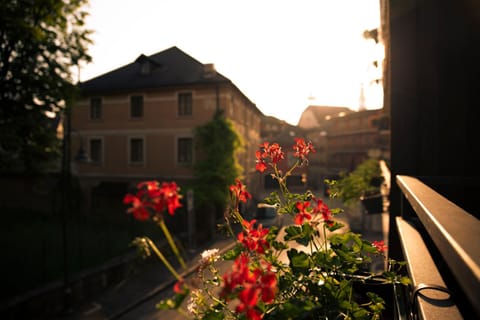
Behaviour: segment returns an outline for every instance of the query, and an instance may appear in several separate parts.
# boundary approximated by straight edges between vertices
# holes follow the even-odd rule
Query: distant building
[[[298,125],[301,129],[305,130],[306,134],[315,147],[316,153],[311,155],[309,159],[308,174],[308,182],[309,186],[316,189],[322,187],[324,178],[331,178],[332,174],[328,167],[328,162],[329,156],[327,142],[327,125],[329,124],[328,120],[333,116],[340,114],[338,113],[347,114],[355,111],[345,107],[327,106],[309,105],[302,113]]]
[[[347,172],[352,170],[360,163],[369,157],[380,157],[389,161],[390,154],[389,150],[390,136],[387,123],[382,109],[354,111],[348,108],[342,107],[318,106],[308,106],[302,114],[299,123],[300,128],[306,130],[306,134],[314,145],[317,151],[310,159],[308,173],[309,185],[314,188],[320,187],[325,178],[336,178],[340,172]]]
[[[230,80],[216,71],[213,64],[202,64],[175,46],[150,56],[141,55],[133,62],[80,84],[82,97],[72,110],[71,124],[73,157],[78,151],[86,151],[89,161],[81,163],[75,161],[74,172],[80,179],[83,186],[88,190],[92,190],[101,183],[126,183],[132,185],[140,180],[151,179],[174,181],[181,184],[193,178],[192,166],[195,162],[196,156],[194,148],[194,129],[211,120],[217,108],[223,110],[226,117],[232,121],[245,143],[244,152],[239,157],[239,161],[245,170],[245,182],[251,192],[256,192],[261,185],[260,178],[255,171],[255,159],[254,154],[260,143],[260,129],[262,113]]]
[[[375,110],[365,110],[346,114],[340,113],[328,119],[326,126],[327,130],[328,161],[327,166],[330,173],[346,172],[351,171],[362,162],[370,157],[382,158],[384,159],[389,157],[389,147],[388,132],[384,132],[380,126],[383,113],[381,109]]]
[[[310,105],[303,111],[298,123],[298,126],[304,129],[320,129],[325,122],[326,118],[334,114],[337,114],[341,112],[348,113],[355,112],[350,109],[345,107],[327,106],[322,106]]]

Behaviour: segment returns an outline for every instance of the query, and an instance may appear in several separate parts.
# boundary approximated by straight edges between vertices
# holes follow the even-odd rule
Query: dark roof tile
[[[165,50],[149,56],[142,54],[133,62],[124,66],[79,84],[83,93],[92,95],[110,92],[128,91],[144,89],[152,89],[169,86],[216,83],[232,83],[229,79],[217,72],[212,75],[205,76],[205,65],[190,56],[175,46]]]

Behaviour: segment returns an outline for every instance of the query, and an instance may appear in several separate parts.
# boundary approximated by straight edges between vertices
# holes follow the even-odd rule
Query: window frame
[[[144,166],[146,162],[146,140],[144,136],[129,136],[128,138],[127,145],[128,143],[127,148],[128,152],[127,153],[128,163],[129,165],[138,166]],[[132,151],[133,153],[132,142],[135,140],[141,140],[142,142],[142,157],[141,161],[134,161],[132,158]]]
[[[193,93],[189,91],[190,92],[178,92],[177,95],[177,116],[180,117],[189,117],[193,116]],[[188,102],[187,96],[190,100]]]
[[[93,136],[88,138],[88,157],[89,163],[100,165],[104,163],[104,138],[102,137]],[[91,151],[94,149],[92,149],[93,145],[92,142],[94,141],[98,141],[100,145],[99,146],[99,151],[98,149],[99,155],[99,159],[95,160],[92,155],[96,153]]]
[[[144,99],[143,95],[133,95],[131,96],[130,97],[130,109],[129,107],[130,113],[129,112],[130,119],[136,120],[145,118],[144,117]],[[139,111],[134,108],[139,107],[139,109],[141,114],[136,116],[134,110]],[[141,103],[135,103],[135,101]]]
[[[194,161],[194,144],[193,137],[189,136],[178,136],[180,137],[176,137],[176,146],[175,159],[175,163],[180,166],[184,166],[193,165]],[[184,148],[182,147],[181,146],[181,142],[179,142],[183,140],[188,140],[190,143],[190,148],[189,152],[190,154],[189,158],[188,155],[184,157],[180,154]],[[181,161],[181,158],[187,158],[187,160],[185,161]]]
[[[89,112],[89,119],[93,121],[98,121],[103,119],[103,99],[100,97],[91,97],[90,99]],[[98,102],[98,105],[97,103],[93,102]]]

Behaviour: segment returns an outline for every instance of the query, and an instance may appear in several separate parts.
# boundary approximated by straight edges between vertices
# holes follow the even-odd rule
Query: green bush
[[[366,160],[360,164],[350,173],[341,173],[340,178],[336,181],[327,181],[331,186],[332,192],[347,205],[355,205],[363,197],[374,195],[380,193],[380,187],[384,180],[378,160],[372,158]]]

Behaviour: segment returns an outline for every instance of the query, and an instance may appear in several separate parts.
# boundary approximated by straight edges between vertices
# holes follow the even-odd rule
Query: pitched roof
[[[213,65],[204,65],[175,46],[165,50],[149,56],[142,54],[133,62],[114,70],[79,84],[84,94],[96,94],[109,92],[128,91],[139,89],[152,89],[169,86],[200,84],[223,83],[231,83],[230,80],[219,73],[214,71]]]
[[[328,116],[332,116],[338,114],[342,112],[349,113],[354,111],[346,107],[324,106],[316,106],[312,105],[307,107],[304,112],[308,110],[311,110],[317,120],[318,123],[322,123],[325,121],[325,117]]]

